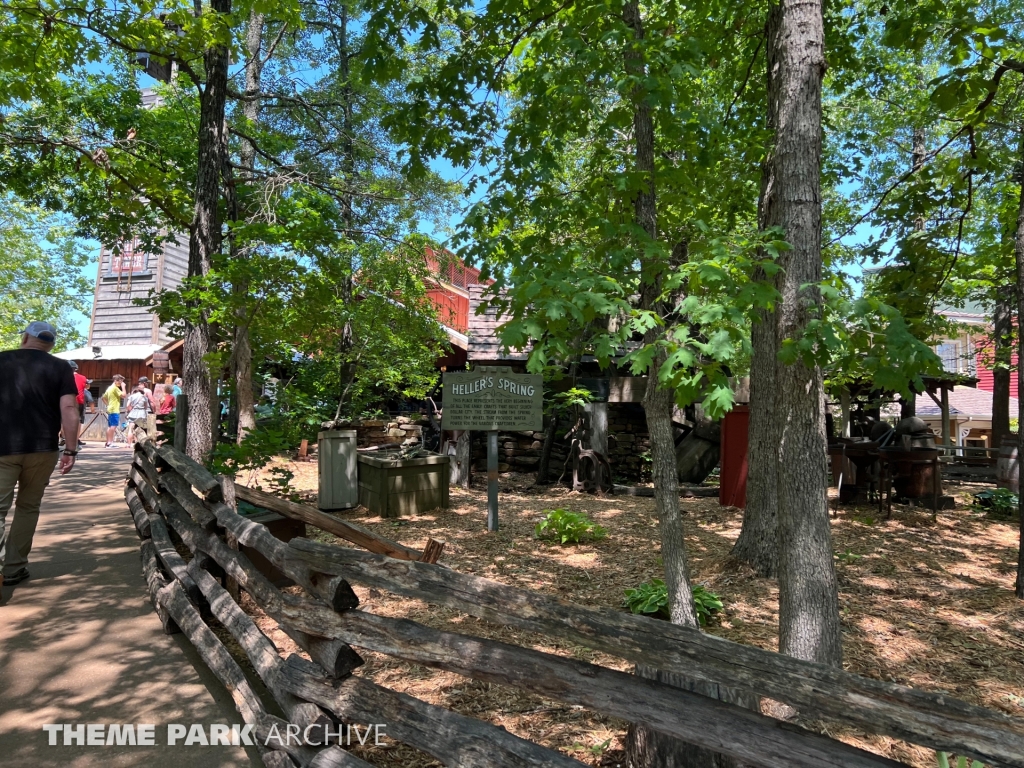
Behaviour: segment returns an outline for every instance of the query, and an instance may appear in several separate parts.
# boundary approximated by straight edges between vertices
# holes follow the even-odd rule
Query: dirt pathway
[[[0,602],[0,761],[6,768],[113,767],[177,768],[181,766],[229,768],[261,764],[253,749],[234,746],[166,746],[168,723],[233,724],[241,721],[230,699],[181,636],[165,636],[151,606],[141,574],[138,537],[125,506],[122,483],[131,457],[127,450],[108,450],[89,444],[73,472],[65,477],[55,476],[46,495],[30,561],[31,579],[4,590]],[[55,723],[84,724],[155,724],[155,746],[63,746],[63,734],[56,734],[57,745],[51,747],[42,725]]]

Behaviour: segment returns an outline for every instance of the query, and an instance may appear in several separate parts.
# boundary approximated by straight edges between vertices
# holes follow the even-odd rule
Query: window
[[[959,373],[961,369],[960,350],[960,343],[956,341],[951,341],[940,344],[935,347],[935,351],[942,361],[944,371],[954,373]]]

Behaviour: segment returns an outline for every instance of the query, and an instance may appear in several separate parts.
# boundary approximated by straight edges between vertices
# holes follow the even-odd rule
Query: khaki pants
[[[0,567],[5,576],[11,576],[26,566],[39,516],[42,498],[58,459],[59,452],[36,453],[0,456]],[[7,527],[6,520],[14,498],[15,487],[17,487],[17,501],[12,524]]]

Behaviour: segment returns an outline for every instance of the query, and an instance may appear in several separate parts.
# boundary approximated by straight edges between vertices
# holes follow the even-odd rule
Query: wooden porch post
[[[948,387],[944,382],[941,386],[941,406],[942,428],[942,441],[945,446],[951,446],[950,412]]]

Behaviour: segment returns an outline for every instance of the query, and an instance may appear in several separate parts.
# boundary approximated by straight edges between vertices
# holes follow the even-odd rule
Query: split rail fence
[[[810,714],[941,751],[972,756],[992,766],[1024,766],[1024,725],[1020,720],[943,695],[911,689],[736,643],[670,623],[608,609],[586,607],[543,594],[460,573],[436,563],[442,545],[432,541],[420,553],[309,507],[233,486],[178,451],[144,435],[138,443],[124,493],[140,537],[143,570],[153,602],[167,632],[183,632],[232,697],[245,723],[252,724],[261,744],[277,725],[281,735],[294,723],[315,741],[323,725],[384,723],[387,736],[433,756],[446,766],[505,768],[579,766],[580,762],[492,725],[380,686],[353,671],[364,662],[353,646],[479,680],[504,685],[629,721],[759,766],[879,768],[900,763],[751,710],[661,682],[561,656],[361,611],[350,583],[442,605],[490,622],[555,637],[693,682],[704,690],[716,686],[746,697],[766,697]],[[285,543],[236,511],[236,496],[334,533],[360,547],[343,547],[297,538]],[[273,740],[258,747],[268,768],[370,765],[338,745],[286,745]],[[283,657],[237,601],[242,589],[309,655]],[[274,704],[264,700],[207,622],[212,616],[230,632],[258,674]],[[242,551],[256,551],[304,590],[301,596],[281,591]],[[179,539],[192,555],[188,562],[175,545]]]

